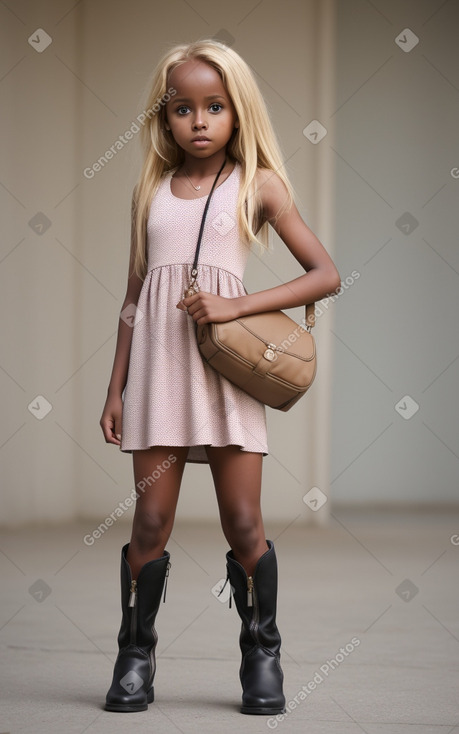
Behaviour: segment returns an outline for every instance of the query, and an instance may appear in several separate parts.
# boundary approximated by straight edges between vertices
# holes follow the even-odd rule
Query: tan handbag
[[[298,324],[282,311],[272,311],[249,315],[227,322],[197,325],[196,333],[199,351],[208,364],[230,381],[261,402],[278,410],[287,411],[305,394],[313,382],[316,372],[316,356],[315,341],[310,331],[315,322],[314,304],[308,304],[305,308],[305,325]],[[226,158],[209,193],[202,219],[189,287],[185,292],[185,296],[199,292],[197,281],[197,265],[204,224],[210,199],[219,176],[225,164]]]
[[[298,324],[282,311],[272,311],[247,316],[227,322],[197,325],[197,340],[200,353],[209,364],[229,380],[247,392],[253,397],[271,407],[287,412],[306,392],[313,382],[316,371],[316,352],[314,339],[308,328]]]

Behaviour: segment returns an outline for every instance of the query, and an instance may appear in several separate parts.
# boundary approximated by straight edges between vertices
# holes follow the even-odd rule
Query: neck
[[[182,167],[190,177],[203,178],[213,175],[216,175],[223,163],[225,157],[228,159],[225,149],[205,159],[201,159],[185,154],[185,159]]]

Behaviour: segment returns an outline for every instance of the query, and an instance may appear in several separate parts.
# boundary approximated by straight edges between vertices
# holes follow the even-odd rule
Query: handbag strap
[[[306,330],[310,331],[314,327],[315,323],[315,302],[305,305],[305,322]]]
[[[202,218],[199,232],[197,244],[193,263],[191,273],[193,283],[196,280],[197,272],[197,266],[199,255],[203,231],[206,217],[212,195],[218,179],[223,169],[226,164],[226,156],[221,167],[217,174],[210,191],[207,199]]]
[[[197,273],[197,267],[205,221],[211,198],[217,182],[227,161],[226,156],[222,165],[217,174],[207,198],[201,222],[195,254],[191,272],[191,284],[196,283]],[[305,327],[309,332],[315,324],[315,303],[312,303],[305,305]]]

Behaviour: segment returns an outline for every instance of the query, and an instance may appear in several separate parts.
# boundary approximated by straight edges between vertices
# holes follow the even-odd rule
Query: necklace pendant
[[[194,187],[198,192],[201,188],[201,187],[200,185]]]

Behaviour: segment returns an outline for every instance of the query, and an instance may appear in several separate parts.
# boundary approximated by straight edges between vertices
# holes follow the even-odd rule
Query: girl
[[[277,564],[273,542],[266,540],[260,505],[262,459],[267,453],[265,406],[225,379],[202,360],[196,344],[196,324],[227,321],[248,314],[303,305],[332,294],[340,284],[340,276],[324,248],[299,215],[263,99],[246,63],[230,48],[218,42],[207,40],[175,47],[162,58],[155,72],[148,105],[149,121],[142,130],[145,158],[132,201],[132,233],[127,292],[122,308],[112,375],[100,424],[106,441],[133,455],[137,500],[130,541],[121,552],[122,623],[118,637],[119,650],[105,707],[109,711],[142,711],[152,702],[157,636],[154,625],[171,560],[165,547],[172,530],[185,462],[208,463],[213,477],[223,532],[228,542],[227,575],[242,623],[240,679],[243,691],[241,713],[273,715],[285,711],[280,653],[280,635],[276,624]],[[242,281],[251,241],[266,244],[269,223],[307,273],[285,284],[248,295]],[[217,172],[221,171],[209,206],[198,269],[199,292],[186,296],[202,213]]]

